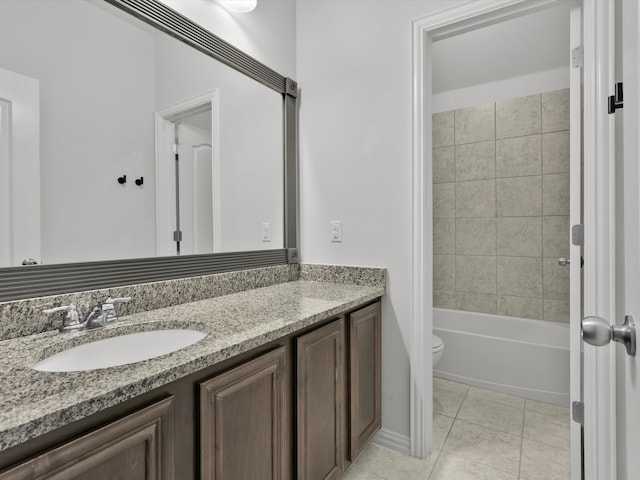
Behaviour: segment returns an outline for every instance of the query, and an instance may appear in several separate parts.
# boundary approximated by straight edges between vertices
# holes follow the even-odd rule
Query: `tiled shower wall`
[[[569,251],[569,89],[551,92],[434,114],[433,127],[434,306],[455,309],[564,322],[568,322],[569,268],[558,265],[558,257],[568,257]]]

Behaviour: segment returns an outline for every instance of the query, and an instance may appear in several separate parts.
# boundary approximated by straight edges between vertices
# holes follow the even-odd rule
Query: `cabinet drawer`
[[[0,474],[0,480],[32,480],[41,478],[63,480],[104,480],[118,478],[130,480],[174,480],[173,397],[169,397],[62,445],[23,463],[12,469]]]

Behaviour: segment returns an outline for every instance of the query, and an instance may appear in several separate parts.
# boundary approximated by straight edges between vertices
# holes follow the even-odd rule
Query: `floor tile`
[[[400,453],[374,444],[370,444],[355,462],[355,466],[359,469],[379,477],[384,480],[427,480],[432,470],[439,453],[436,449],[427,459],[420,459],[408,456]]]
[[[444,443],[452,425],[454,420],[454,418],[438,414],[433,414],[433,449],[441,449]]]
[[[497,431],[478,425],[456,419],[442,450],[471,461],[495,468],[502,471],[514,474],[518,474],[521,443],[521,437]]]
[[[485,466],[445,452],[442,452],[438,458],[432,474],[429,480],[517,480],[516,476]]]
[[[362,469],[357,465],[353,464],[342,478],[342,480],[381,480],[381,478],[366,471]]]
[[[570,444],[570,425],[568,416],[562,417],[546,415],[529,410],[525,412],[525,417],[523,435],[526,438],[549,445],[561,447],[569,448]]]
[[[547,445],[531,440],[523,438],[520,478],[528,480],[570,480],[570,453],[568,449]]]
[[[490,390],[475,387],[471,386],[468,392],[468,396],[493,401],[510,405],[521,406],[525,406],[525,399],[521,397],[516,396]]]
[[[569,418],[569,410],[567,407],[563,407],[551,404],[533,400],[527,399],[526,402],[526,410],[535,412],[563,419],[564,418]]]
[[[503,432],[518,436],[522,436],[523,423],[524,417],[524,405],[510,405],[468,395],[465,399],[456,418],[472,423]]]
[[[455,417],[466,395],[469,388],[467,385],[460,384],[455,382],[451,382],[443,379],[434,378],[433,389],[433,412],[451,417]]]

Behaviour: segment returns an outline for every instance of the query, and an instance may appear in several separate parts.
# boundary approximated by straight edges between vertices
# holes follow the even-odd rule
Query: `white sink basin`
[[[138,362],[174,352],[191,345],[204,338],[207,334],[196,330],[178,329],[170,329],[168,330],[155,330],[112,337],[76,346],[50,356],[35,364],[32,368],[39,371],[56,372],[63,372],[82,371],[106,368]]]

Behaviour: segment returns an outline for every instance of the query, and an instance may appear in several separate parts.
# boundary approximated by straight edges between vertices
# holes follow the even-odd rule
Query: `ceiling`
[[[569,22],[570,6],[565,4],[539,11],[433,42],[433,93],[439,93],[564,67],[569,65]]]

